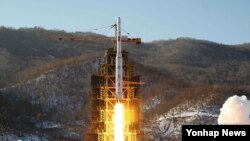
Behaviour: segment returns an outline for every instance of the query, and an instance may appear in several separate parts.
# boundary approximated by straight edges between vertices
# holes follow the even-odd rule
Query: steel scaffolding
[[[115,91],[115,66],[116,52],[114,48],[106,50],[103,63],[100,65],[100,69],[98,75],[92,75],[91,79],[92,97],[92,102],[91,123],[90,128],[87,135],[87,141],[114,141],[114,106],[117,102]],[[120,101],[124,105],[125,113],[124,119],[125,119],[124,137],[124,141],[143,141],[143,133],[141,129],[141,123],[142,119],[140,113],[140,102],[138,92],[140,81],[140,76],[135,76],[133,70],[133,66],[129,63],[128,58],[128,52],[122,50],[123,64],[123,97]]]

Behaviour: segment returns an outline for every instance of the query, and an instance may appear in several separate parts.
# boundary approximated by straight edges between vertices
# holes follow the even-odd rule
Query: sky
[[[55,29],[64,30],[70,32],[77,32],[75,31],[87,32],[92,31],[97,28],[114,24],[118,16],[122,18],[122,28],[134,37],[141,37],[143,41],[147,42],[155,40],[167,39],[175,39],[181,37],[187,37],[212,41],[225,44],[238,44],[250,42],[250,0],[0,0],[0,26],[12,27],[14,28],[39,26],[48,29]],[[93,31],[99,33],[104,33],[109,36],[113,35],[113,31],[105,32],[105,29]]]

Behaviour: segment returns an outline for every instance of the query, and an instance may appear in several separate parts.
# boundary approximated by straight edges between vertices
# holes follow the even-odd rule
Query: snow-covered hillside
[[[5,138],[11,140],[18,140],[20,137],[22,141],[30,138],[29,134],[34,134],[34,129],[37,134],[32,137],[34,139],[40,141],[40,136],[47,140],[64,139],[70,138],[78,140],[82,138],[84,131],[88,124],[88,106],[90,91],[90,75],[98,69],[96,64],[100,62],[100,58],[91,62],[76,64],[78,65],[68,65],[50,70],[36,78],[28,81],[24,83],[12,85],[1,89],[0,92],[0,97],[6,101],[0,103],[2,107],[0,117],[2,116],[6,127],[1,129],[0,139]],[[13,123],[13,125],[7,124],[5,123]],[[1,118],[0,119],[0,126],[1,124]],[[50,132],[46,131],[50,130]]]
[[[204,99],[204,97],[199,100],[187,101],[178,105],[178,106],[174,107],[167,112],[163,114],[155,116],[155,117],[148,121],[146,121],[147,123],[145,129],[144,129],[147,136],[151,139],[155,141],[181,140],[181,126],[184,125],[195,125],[200,124],[204,125],[205,124],[212,125],[217,124],[217,120],[220,107],[214,105],[210,105],[210,101],[214,100],[213,99],[213,95],[209,95],[211,96]],[[152,101],[148,102],[151,104],[146,104],[145,109],[145,110],[149,110],[149,107],[154,108],[155,105],[160,104],[160,100],[157,95],[157,97],[153,98]]]

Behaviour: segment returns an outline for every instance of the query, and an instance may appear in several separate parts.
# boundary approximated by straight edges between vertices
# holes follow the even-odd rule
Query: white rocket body
[[[123,98],[123,60],[122,56],[121,41],[121,21],[120,17],[118,17],[117,22],[117,27],[116,25],[117,31],[116,29],[117,35],[116,33],[117,37],[117,45],[116,52],[117,50],[116,55],[116,67],[115,74],[116,84],[115,88],[116,92],[116,98],[119,100]]]

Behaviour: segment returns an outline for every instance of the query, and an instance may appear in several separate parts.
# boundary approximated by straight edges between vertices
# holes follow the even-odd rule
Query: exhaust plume
[[[218,124],[230,124],[234,125],[239,124],[243,124],[250,125],[250,101],[249,99],[248,101],[246,96],[239,96],[235,95],[233,96],[228,98],[223,105],[223,106],[220,110],[220,114],[218,118]]]

